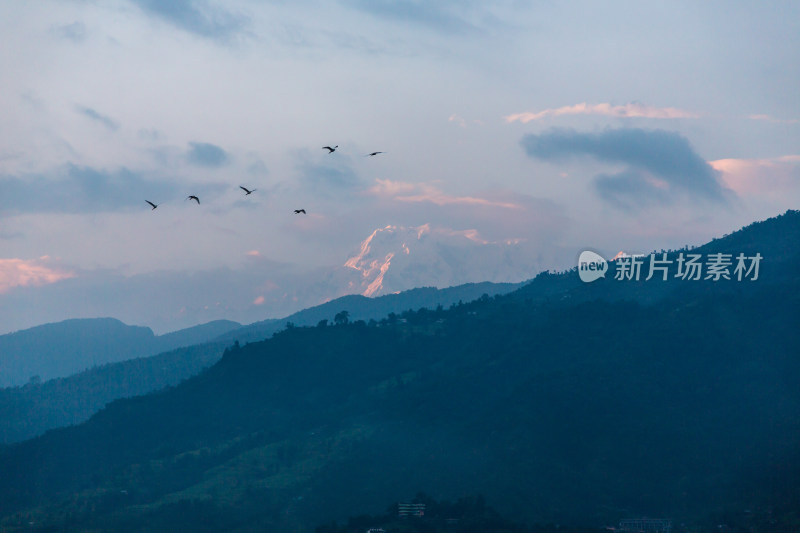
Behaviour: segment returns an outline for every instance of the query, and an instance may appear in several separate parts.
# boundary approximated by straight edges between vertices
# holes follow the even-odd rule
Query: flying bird
[[[150,210],[155,210],[158,206],[158,205],[154,203],[149,201],[150,200],[145,200],[146,202],[147,203],[152,206],[152,209]]]
[[[297,214],[301,214],[299,213],[306,214],[307,214],[305,210],[306,209],[297,209],[293,211],[295,212],[293,213]]]
[[[195,200],[199,206],[200,202],[200,201],[198,197],[194,195],[189,195],[186,200]]]
[[[333,147],[327,146],[322,147],[322,149],[326,149],[329,150],[329,154],[334,152],[338,147],[338,145],[337,145]]]
[[[239,187],[247,194],[245,195],[249,195],[252,193],[256,191],[256,189],[250,190],[242,186]]]
[[[381,151],[375,151],[377,152],[373,152],[366,155],[367,157],[371,157],[376,156],[376,155],[386,153]]]

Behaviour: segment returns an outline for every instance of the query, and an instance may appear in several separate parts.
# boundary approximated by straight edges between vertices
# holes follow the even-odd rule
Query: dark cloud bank
[[[188,161],[198,166],[211,167],[219,167],[228,163],[230,158],[226,151],[218,146],[208,143],[189,142],[190,148],[187,157]]]
[[[156,176],[148,176],[125,168],[111,171],[69,164],[62,171],[49,175],[41,174],[19,175],[0,175],[0,215],[10,213],[37,212],[80,213],[103,212],[134,207],[146,207],[143,200],[148,199],[158,202],[183,197],[185,184]],[[198,194],[220,190],[223,186],[219,184],[194,185],[193,191]]]
[[[589,157],[606,163],[627,165],[623,171],[613,174],[602,174],[595,176],[593,184],[598,193],[604,200],[617,207],[627,209],[650,204],[667,204],[673,202],[679,194],[720,203],[727,203],[727,199],[731,193],[720,185],[717,178],[718,174],[705,160],[696,153],[686,138],[677,133],[661,130],[647,130],[635,128],[622,128],[593,133],[584,133],[569,129],[553,129],[538,135],[530,134],[523,137],[521,144],[529,156],[546,161],[564,161],[581,157]]]

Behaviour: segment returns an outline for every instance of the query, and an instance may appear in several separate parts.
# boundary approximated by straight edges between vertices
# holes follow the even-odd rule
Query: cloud
[[[216,40],[226,41],[244,30],[249,21],[246,17],[228,11],[217,5],[212,5],[206,0],[172,0],[168,1],[158,0],[130,0],[148,14],[165,21],[181,29],[199,36]]]
[[[767,159],[726,159],[716,160],[709,163],[712,167],[721,173],[721,179],[726,186],[742,196],[759,196],[768,197],[791,204],[791,198],[797,198],[796,194],[800,189],[800,155],[789,155],[780,157]]]
[[[51,29],[51,33],[60,38],[69,40],[75,43],[80,43],[84,41],[86,36],[86,29],[84,24],[78,21],[66,25],[55,26]]]
[[[224,165],[229,162],[229,157],[226,151],[215,145],[208,143],[189,142],[190,149],[187,155],[188,161],[198,166],[211,167],[219,167]]]
[[[247,171],[250,175],[257,176],[264,176],[269,173],[268,169],[265,163],[261,159],[256,159],[247,166]]]
[[[31,212],[52,212],[69,213],[102,212],[142,205],[145,198],[158,202],[179,196],[177,183],[148,177],[124,168],[113,172],[69,164],[54,176],[38,174],[17,176],[0,175],[0,216],[8,213]],[[210,185],[202,188],[209,191]]]
[[[695,152],[686,138],[675,132],[629,128],[603,130],[599,133],[582,133],[567,129],[553,129],[540,135],[530,134],[523,137],[521,144],[530,157],[548,161],[563,161],[587,156],[606,163],[627,165],[626,169],[616,174],[603,174],[596,177],[594,184],[601,197],[617,207],[656,203],[665,204],[675,200],[675,193],[687,193],[693,197],[725,203],[730,192],[722,187],[718,180],[718,172]]]
[[[319,156],[315,158],[306,152],[302,152],[297,167],[299,174],[299,181],[302,185],[316,193],[328,196],[345,192],[350,193],[363,189],[365,185],[363,180],[351,166],[349,158],[336,152],[330,155],[326,154],[322,155],[321,164]]]
[[[645,173],[638,172],[634,170],[627,170],[614,175],[602,174],[595,177],[594,186],[601,198],[613,206],[626,211],[637,210],[653,204],[669,204],[668,188],[664,182],[655,179]]]
[[[429,202],[440,206],[452,204],[477,205],[499,207],[509,209],[520,209],[519,205],[509,202],[492,200],[485,198],[470,196],[454,196],[446,194],[431,184],[421,183],[411,183],[376,179],[377,184],[370,188],[367,192],[372,195],[392,198],[394,200],[404,202]]]
[[[351,0],[349,4],[359,10],[381,18],[419,25],[434,30],[452,34],[472,33],[478,30],[478,26],[464,18],[464,13],[467,9],[475,6],[480,7],[480,3],[471,5],[467,2],[450,2],[444,1],[430,2],[415,0]],[[480,18],[487,20],[492,19],[483,13]]]
[[[778,123],[793,124],[800,123],[800,119],[782,119],[773,117],[769,115],[763,114],[753,114],[746,117],[752,120],[767,121],[767,122]]]
[[[466,126],[466,122],[463,118],[456,114],[452,114],[448,119],[449,122],[453,122],[455,123],[459,126],[463,128],[467,127]]]
[[[76,111],[86,117],[98,122],[110,130],[115,131],[119,129],[119,124],[108,116],[102,114],[91,108],[82,106],[76,106]]]
[[[17,287],[36,286],[40,286],[57,282],[61,280],[71,278],[75,276],[73,273],[49,267],[43,264],[49,259],[45,256],[37,260],[25,260],[17,258],[7,259],[0,259],[0,294],[6,293],[11,289]]]
[[[551,250],[570,222],[562,207],[550,201],[506,190],[488,190],[467,196],[443,193],[435,184],[418,184],[389,180],[376,180],[372,186],[359,195],[364,201],[355,209],[336,212],[326,207],[321,218],[312,217],[317,213],[309,209],[309,215],[286,227],[286,231],[302,237],[303,241],[319,243],[321,247],[352,246],[352,235],[360,235],[375,228],[389,225],[417,227],[429,224],[433,227],[445,227],[457,230],[475,230],[480,239],[490,242],[503,242],[521,239]]]
[[[650,106],[639,103],[631,103],[615,106],[609,103],[602,103],[591,105],[585,103],[544,110],[536,112],[524,112],[506,116],[505,121],[509,123],[518,121],[524,123],[538,120],[548,117],[568,115],[600,115],[624,118],[640,118],[663,119],[688,118],[698,118],[699,114],[671,107],[658,107]]]
[[[149,141],[158,141],[163,138],[163,134],[158,130],[154,128],[143,128],[138,131],[138,138]]]

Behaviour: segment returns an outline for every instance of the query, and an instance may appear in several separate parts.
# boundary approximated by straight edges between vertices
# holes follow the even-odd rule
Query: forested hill
[[[790,210],[784,214],[751,224],[737,231],[699,246],[670,251],[654,250],[635,260],[639,263],[638,279],[627,269],[625,278],[618,272],[624,263],[628,269],[631,259],[609,261],[606,275],[588,284],[580,280],[577,266],[565,272],[558,273],[544,272],[511,295],[516,299],[542,303],[563,300],[574,302],[600,299],[608,301],[631,300],[646,304],[656,302],[677,294],[682,298],[691,298],[697,294],[740,293],[744,291],[757,290],[765,284],[778,284],[795,280],[800,273],[791,267],[800,261],[800,248],[796,243],[800,242],[800,211]],[[727,277],[716,278],[707,268],[717,254],[724,254],[720,259],[731,264],[724,269]],[[744,267],[749,268],[753,257],[760,256],[756,282],[752,280],[757,271],[742,272],[741,281],[736,272],[739,254],[745,256]],[[700,266],[699,279],[694,279],[696,272],[684,277],[678,273],[688,274],[687,268],[678,266],[681,259],[685,262],[695,255]],[[666,281],[662,270],[654,269],[651,278],[650,265],[654,260],[654,266],[666,268]]]
[[[170,386],[176,385],[217,362],[227,345],[217,342],[209,342],[164,352],[155,356],[137,358],[98,366],[70,376],[22,386],[0,389],[0,443],[12,443],[28,439],[41,434],[50,429],[67,426],[83,422],[113,400],[145,394]]]
[[[0,360],[14,358],[27,365],[30,373],[33,364],[59,366],[69,357],[75,357],[71,369],[89,364],[91,368],[75,374],[42,382],[35,380],[20,387],[0,389],[0,443],[16,442],[36,436],[47,430],[83,422],[112,400],[149,393],[180,382],[218,361],[225,347],[237,341],[263,340],[286,326],[288,322],[300,325],[315,325],[321,320],[333,322],[337,313],[348,312],[350,319],[379,319],[393,312],[426,307],[448,306],[460,300],[469,301],[484,295],[506,294],[522,284],[500,284],[487,282],[440,289],[428,287],[380,297],[347,296],[296,313],[284,319],[273,319],[241,327],[235,322],[219,321],[155,337],[149,329],[129,326],[112,319],[74,320],[35,328],[0,338],[0,346],[12,347]],[[121,357],[133,357],[123,361],[101,364]],[[154,355],[149,354],[162,350],[170,350]]]
[[[415,310],[424,307],[431,309],[440,306],[447,307],[460,301],[467,302],[474,300],[485,294],[491,296],[508,293],[520,288],[524,283],[502,283],[482,282],[471,283],[439,289],[434,287],[423,287],[377,297],[367,297],[360,295],[349,295],[297,312],[282,319],[270,319],[238,328],[219,337],[217,341],[228,341],[251,342],[267,338],[290,323],[297,326],[308,326],[317,325],[319,321],[325,320],[332,323],[335,315],[345,310],[350,320],[362,320],[379,319],[387,316],[391,313],[398,313],[411,309]]]
[[[380,512],[388,501],[401,501],[420,491],[445,499],[480,493],[509,520],[602,526],[635,516],[666,516],[702,529],[721,516],[768,510],[774,527],[790,528],[800,504],[800,331],[800,285],[797,256],[789,250],[744,291],[713,281],[694,291],[675,291],[646,306],[635,301],[560,299],[540,301],[514,293],[443,309],[411,311],[367,325],[364,321],[288,329],[265,341],[231,347],[217,364],[200,375],[160,394],[114,402],[83,425],[60,430],[0,451],[0,529],[20,531],[31,521],[69,531],[193,531],[204,526],[217,531],[312,531],[315,525],[357,514]],[[774,246],[797,228],[795,215],[780,217],[762,242]]]

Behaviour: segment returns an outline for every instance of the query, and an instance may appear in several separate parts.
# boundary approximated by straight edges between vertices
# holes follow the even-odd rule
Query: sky
[[[524,281],[544,269],[572,268],[581,250],[593,249],[609,256],[699,244],[800,205],[800,4],[793,2],[578,2],[362,0],[316,1],[94,0],[1,1],[0,13],[0,334],[66,318],[112,316],[160,333],[219,318],[248,322],[281,316],[347,292],[379,294],[374,277],[360,283],[367,269],[348,275],[369,237],[395,232],[403,251],[375,246],[370,270],[389,277],[403,252],[417,258],[413,282],[445,287],[454,280]],[[450,270],[427,268],[447,252]],[[404,288],[396,273],[393,288]],[[454,261],[464,266],[453,276]]]

